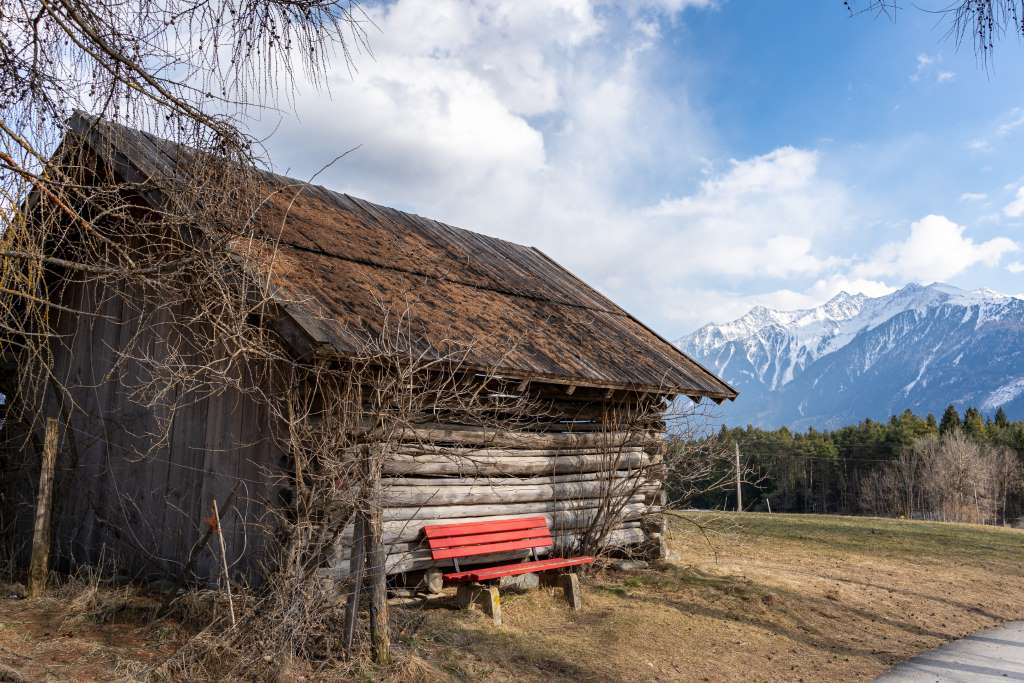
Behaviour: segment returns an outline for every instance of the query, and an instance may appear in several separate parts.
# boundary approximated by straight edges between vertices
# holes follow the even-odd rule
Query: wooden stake
[[[28,597],[38,597],[45,591],[49,567],[49,556],[51,541],[51,511],[53,480],[58,441],[58,421],[54,418],[48,418],[46,424],[37,499],[37,504],[34,528],[28,587]]]
[[[367,551],[370,563],[370,578],[371,600],[370,610],[371,642],[375,663],[387,665],[390,661],[390,638],[388,618],[386,578],[387,579],[386,561],[387,555],[382,539],[381,496],[381,486],[379,476],[373,483],[372,509],[369,519],[367,538]]]
[[[365,544],[366,536],[366,520],[365,513],[357,510],[355,517],[353,542],[350,553],[349,575],[352,582],[352,587],[347,599],[343,643],[346,655],[351,657],[354,634],[358,614],[360,593],[364,579],[366,560]]]
[[[737,512],[743,512],[742,493],[741,481],[742,483],[740,464],[740,452],[738,442],[735,443],[736,488],[737,498]]]
[[[213,498],[213,511],[215,524],[216,524],[222,558],[223,573],[229,604],[232,627],[236,627],[236,619],[231,589],[231,585],[226,554],[226,548],[216,498]]]

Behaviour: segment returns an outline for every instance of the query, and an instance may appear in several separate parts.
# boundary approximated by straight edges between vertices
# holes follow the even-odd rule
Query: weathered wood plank
[[[390,475],[416,475],[507,476],[601,472],[601,471],[642,468],[659,463],[661,459],[644,453],[628,453],[623,455],[604,456],[599,454],[528,457],[483,456],[476,455],[460,456],[433,455],[425,456],[393,455],[384,463],[384,472]]]
[[[436,444],[443,443],[486,446],[493,448],[529,448],[536,449],[591,448],[605,446],[609,444],[641,446],[662,443],[665,435],[657,433],[634,434],[606,433],[539,433],[491,430],[450,424],[428,424],[403,434],[403,441]]]
[[[568,483],[575,482],[631,479],[657,481],[657,477],[649,476],[648,470],[653,468],[642,469],[602,471],[529,477],[502,476],[482,477],[473,477],[455,476],[438,478],[434,477],[385,477],[383,480],[385,487],[400,486],[439,486],[460,485],[494,487]]]
[[[513,518],[518,514],[542,513],[571,510],[576,511],[586,509],[597,508],[608,502],[599,498],[565,501],[543,501],[528,503],[517,503],[499,505],[491,504],[477,504],[437,506],[391,507],[383,509],[383,517],[385,521],[425,520],[470,518],[474,517],[485,518]],[[634,494],[624,501],[618,500],[613,502],[627,504],[644,503],[644,494]]]
[[[610,489],[607,482],[572,482],[550,485],[504,486],[391,486],[383,492],[384,506],[404,507],[496,503],[520,503],[550,500],[566,500],[587,499],[608,495],[631,495],[635,493],[648,494],[661,488],[658,482],[635,485],[628,479],[619,483],[612,483]]]

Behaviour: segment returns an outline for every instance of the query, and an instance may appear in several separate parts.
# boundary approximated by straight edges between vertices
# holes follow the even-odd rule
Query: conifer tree
[[[939,427],[939,432],[944,435],[953,431],[961,426],[960,416],[954,405],[949,404],[943,413]]]
[[[969,407],[965,412],[963,420],[963,428],[968,435],[974,438],[980,438],[984,433],[984,422],[981,414],[975,407]]]
[[[1009,425],[1009,421],[1005,411],[1001,405],[996,411],[994,421],[995,425],[1001,428],[1005,428]]]

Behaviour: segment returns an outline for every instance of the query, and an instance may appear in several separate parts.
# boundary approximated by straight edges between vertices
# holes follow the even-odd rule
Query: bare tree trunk
[[[58,424],[56,418],[48,418],[46,422],[44,443],[39,482],[28,587],[29,597],[37,597],[45,591],[49,567],[49,555],[51,540],[51,512],[53,477],[57,452],[58,432]]]

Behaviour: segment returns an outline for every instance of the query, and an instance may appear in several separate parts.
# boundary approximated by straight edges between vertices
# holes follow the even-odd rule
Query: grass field
[[[478,611],[458,612],[443,600],[425,609],[401,610],[400,666],[385,676],[394,680],[455,681],[557,680],[574,681],[867,681],[896,661],[983,627],[1024,617],[1024,531],[972,526],[846,517],[747,514],[714,516],[711,546],[690,522],[674,521],[671,543],[675,558],[668,564],[636,572],[600,572],[586,580],[584,610],[571,614],[555,590],[503,596],[504,625],[496,628]],[[138,663],[158,659],[181,633],[173,624],[110,620],[102,624],[69,623],[58,600],[31,602],[0,599],[0,663],[45,680],[110,680],[114,671],[138,670]],[[385,672],[367,672],[368,680]]]
[[[504,606],[504,626],[495,629],[482,615],[430,609],[412,643],[426,658],[424,678],[459,680],[758,681],[867,681],[895,662],[986,626],[1024,617],[1024,531],[871,518],[749,514],[716,516],[723,533],[712,538],[714,549],[686,521],[673,524],[674,561],[667,567],[627,574],[605,572],[593,578],[587,587],[585,609],[576,617],[563,608],[555,592],[508,597]]]

